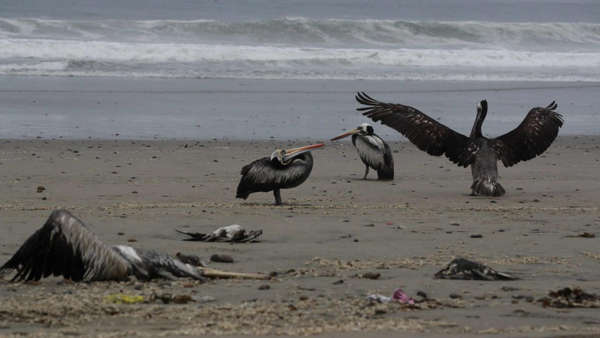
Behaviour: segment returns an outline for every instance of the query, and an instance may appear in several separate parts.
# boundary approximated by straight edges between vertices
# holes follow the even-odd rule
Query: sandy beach
[[[0,273],[0,337],[258,336],[397,337],[600,337],[600,179],[600,0],[487,0],[474,5],[474,0],[380,1],[356,0],[248,1],[130,0],[126,1],[48,0],[44,1],[0,1],[0,266],[4,265],[28,237],[41,227],[54,210],[65,209],[83,221],[107,246],[120,244],[167,253],[199,256],[211,269],[259,275],[264,279],[168,280],[78,283],[56,276],[35,282],[11,283],[12,271]],[[361,91],[379,101],[411,106],[458,133],[470,135],[479,105],[490,107],[480,133],[491,139],[514,130],[526,116],[540,124],[534,107],[554,107],[565,119],[553,144],[539,157],[506,169],[499,163],[500,182],[507,194],[499,198],[471,197],[472,171],[421,151],[398,132],[362,115],[356,97]],[[314,167],[308,180],[296,188],[280,192],[285,205],[275,206],[273,193],[254,193],[246,201],[235,197],[242,167],[279,149],[319,143],[327,146],[313,151]],[[367,121],[393,149],[395,181],[363,180],[364,167],[349,139],[333,143],[327,140]],[[494,281],[436,279],[435,274],[456,258],[472,259],[518,279]],[[179,231],[207,233],[232,223],[263,232],[258,243],[187,242]],[[376,301],[399,293],[412,297],[414,303]],[[538,144],[517,142],[521,154],[538,148]],[[226,255],[230,263],[211,261],[213,255]],[[531,134],[549,135],[534,126]]]
[[[600,235],[599,192],[600,138],[588,136],[561,137],[540,157],[509,169],[500,167],[501,182],[508,192],[503,198],[469,197],[470,170],[456,167],[444,158],[432,158],[408,143],[392,142],[397,177],[392,183],[361,179],[364,169],[349,141],[336,143],[314,152],[315,166],[307,182],[296,189],[281,191],[285,206],[275,207],[271,193],[256,193],[246,201],[234,198],[240,168],[254,159],[270,154],[274,148],[301,145],[311,141],[192,141],[0,140],[0,261],[5,262],[31,233],[41,226],[52,210],[64,207],[86,222],[101,239],[110,244],[122,243],[165,252],[195,254],[206,260],[215,253],[232,255],[234,264],[210,263],[211,267],[233,271],[271,273],[274,277],[269,281],[215,280],[202,284],[188,280],[171,281],[75,284],[54,278],[31,284],[10,284],[6,275],[0,283],[0,335],[170,336],[193,335],[290,335],[323,334],[339,336],[457,336],[559,336],[600,334],[598,310],[586,308],[545,308],[538,300],[551,291],[573,285],[599,295],[600,257],[598,238],[577,237],[585,232]],[[455,257],[466,257],[520,277],[519,281],[501,282],[434,280],[433,275]],[[265,231],[259,243],[238,244],[185,242],[175,229],[205,232],[233,223]],[[369,304],[367,295],[375,293],[390,295],[399,287],[414,298],[420,290],[431,300],[412,307],[399,304]],[[112,304],[107,297],[119,293],[144,296],[144,302],[135,304]],[[162,304],[161,294],[193,296],[187,304]],[[362,277],[368,271],[381,274],[376,280]]]

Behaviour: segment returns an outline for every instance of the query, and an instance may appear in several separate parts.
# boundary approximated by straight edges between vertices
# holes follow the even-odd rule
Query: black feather
[[[399,104],[384,103],[376,100],[363,92],[358,92],[355,97],[358,102],[368,107],[358,107],[357,111],[363,111],[362,114],[370,118],[375,122],[380,121],[385,125],[395,129],[405,136],[420,149],[434,156],[439,156],[444,155],[453,162],[462,167],[466,167],[472,163],[475,155],[478,150],[478,146],[470,140],[470,138],[449,128],[416,109],[412,107]]]
[[[246,199],[251,193],[258,192],[268,192],[277,189],[286,189],[295,187],[303,183],[311,173],[313,165],[313,159],[310,152],[306,152],[294,158],[290,163],[283,165],[277,159],[272,160],[268,157],[266,157],[256,160],[242,168],[242,177],[238,185],[236,192],[236,197]]]
[[[526,161],[535,157],[543,153],[552,143],[558,135],[559,128],[563,125],[564,121],[562,115],[556,112],[557,105],[554,101],[544,108],[538,107],[531,109],[519,126],[513,130],[493,140],[491,144],[500,159],[503,163],[505,167],[509,167],[521,161]]]

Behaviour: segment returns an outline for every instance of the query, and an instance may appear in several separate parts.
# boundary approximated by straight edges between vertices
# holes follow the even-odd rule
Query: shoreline
[[[599,84],[563,83],[555,84],[512,82],[391,81],[279,80],[224,80],[142,79],[27,77],[0,77],[0,100],[3,104],[0,116],[0,137],[15,139],[57,138],[82,139],[173,140],[215,139],[248,140],[327,139],[340,130],[354,127],[369,120],[356,111],[357,105],[353,97],[357,91],[366,91],[381,101],[403,103],[413,106],[459,132],[467,135],[474,119],[476,103],[485,97],[491,106],[483,131],[487,135],[501,135],[516,127],[532,107],[546,105],[555,99],[559,104],[558,111],[565,115],[565,123],[560,135],[597,135],[600,131],[595,127],[600,119],[596,107],[600,106],[600,98],[596,94]],[[394,130],[376,123],[376,133],[388,141],[403,140],[402,136]]]

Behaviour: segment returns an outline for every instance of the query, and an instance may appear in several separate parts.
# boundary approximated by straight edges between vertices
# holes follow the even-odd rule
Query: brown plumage
[[[242,177],[237,187],[236,194],[236,198],[247,199],[250,194],[257,192],[266,192],[273,191],[276,205],[282,205],[280,189],[288,189],[296,187],[303,183],[309,176],[312,170],[313,164],[313,159],[310,150],[324,146],[324,144],[320,143],[301,147],[289,149],[277,149],[272,153],[270,157],[266,157],[256,160],[242,168],[241,173]]]
[[[363,115],[367,116],[376,122],[379,121],[385,125],[395,129],[401,133],[420,149],[434,156],[439,156],[444,155],[459,166],[466,167],[473,161],[473,156],[477,149],[475,144],[471,143],[468,137],[449,128],[416,109],[412,107],[399,104],[393,104],[380,102],[372,98],[365,93],[361,92],[356,94],[356,101],[368,106],[357,108],[358,111],[364,111]]]
[[[551,104],[544,108],[538,107],[531,109],[519,126],[510,132],[503,135],[492,140],[492,146],[505,167],[509,167],[521,161],[526,161],[533,158],[538,155],[542,154],[552,143],[556,137],[559,129],[563,124],[563,119],[561,114],[555,112],[557,105],[554,100]]]
[[[505,167],[509,167],[521,161],[529,160],[542,153],[550,146],[558,134],[559,129],[563,124],[562,115],[556,112],[557,105],[554,101],[546,107],[536,107],[531,109],[519,126],[510,132],[499,137],[490,139],[483,136],[481,132],[481,127],[487,113],[487,101],[483,100],[479,105],[476,119],[469,137],[457,132],[438,122],[427,115],[412,107],[399,104],[383,103],[372,98],[363,92],[359,92],[356,96],[357,101],[367,107],[356,108],[374,121],[380,121],[384,124],[399,131],[420,149],[431,155],[437,156],[444,155],[458,165],[464,167],[471,166],[473,177],[472,191],[474,195],[484,195],[499,196],[504,194],[504,190],[497,180],[497,161],[501,160]]]
[[[76,281],[126,280],[131,274],[142,280],[158,278],[189,277],[202,280],[202,272],[193,267],[167,255],[160,254],[152,250],[138,250],[128,246],[117,246],[109,247],[97,238],[81,221],[66,210],[54,210],[43,226],[28,238],[13,256],[1,267],[0,271],[11,269],[17,270],[12,281],[31,280],[38,280],[51,276],[59,276]]]

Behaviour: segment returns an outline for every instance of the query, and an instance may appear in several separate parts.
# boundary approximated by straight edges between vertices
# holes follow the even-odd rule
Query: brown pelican
[[[190,277],[199,280],[203,280],[202,271],[175,258],[150,250],[140,250],[127,246],[120,245],[109,247],[99,240],[81,221],[66,210],[55,210],[51,214],[44,225],[26,240],[10,260],[0,267],[0,271],[7,269],[17,269],[12,281],[32,280],[36,281],[49,276],[62,276],[73,281],[87,281],[126,280],[131,274],[141,280],[159,278]]]
[[[377,170],[378,180],[393,180],[394,174],[394,167],[392,153],[390,147],[382,138],[375,134],[372,126],[366,123],[364,123],[354,129],[346,132],[331,139],[333,141],[352,135],[352,142],[358,152],[359,156],[366,167],[363,179],[366,179],[370,168]]]
[[[487,113],[487,101],[483,100],[478,106],[476,118],[469,137],[455,131],[438,122],[427,115],[412,107],[399,104],[393,104],[380,102],[368,96],[364,91],[356,94],[356,100],[367,107],[356,108],[374,121],[380,121],[384,124],[397,130],[405,136],[420,149],[431,155],[438,156],[443,154],[453,162],[462,167],[471,166],[473,181],[471,188],[473,195],[500,196],[504,194],[505,190],[498,182],[497,161],[501,160],[505,167],[509,167],[521,161],[525,161],[543,153],[551,144],[557,136],[559,129],[563,124],[562,115],[554,111],[558,106],[554,101],[546,107],[536,107],[531,109],[519,126],[510,132],[496,138],[487,138],[482,136],[481,127]]]
[[[310,150],[324,146],[322,143],[284,150],[279,148],[273,152],[270,157],[265,157],[257,160],[243,167],[241,171],[242,178],[237,188],[236,198],[247,199],[250,194],[256,192],[266,192],[273,191],[276,205],[282,205],[280,189],[286,189],[293,188],[301,184],[307,179],[311,172],[313,165],[313,160]]]

